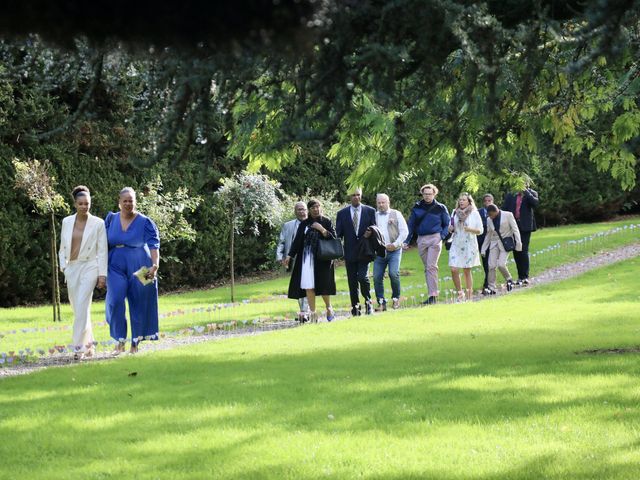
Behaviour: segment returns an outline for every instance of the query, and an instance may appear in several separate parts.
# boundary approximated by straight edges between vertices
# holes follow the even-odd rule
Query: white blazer
[[[108,247],[106,231],[104,221],[100,218],[89,214],[83,235],[81,245],[77,259],[79,261],[86,261],[95,260],[98,267],[98,276],[107,276],[108,262]],[[76,217],[76,214],[63,218],[60,239],[59,259],[60,267],[62,271],[66,268],[71,251],[72,235]]]

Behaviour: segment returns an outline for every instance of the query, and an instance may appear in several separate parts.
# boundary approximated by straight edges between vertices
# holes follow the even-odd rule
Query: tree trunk
[[[57,312],[57,317],[58,321],[61,321],[61,310],[60,287],[60,279],[59,281],[60,272],[58,259],[57,252],[57,233],[55,219],[53,213],[51,214],[53,240],[54,254],[54,258],[53,263],[55,275],[55,287],[56,299],[55,303]]]
[[[232,304],[235,300],[234,295],[234,286],[235,282],[234,271],[234,217],[235,216],[231,215],[230,230],[230,263],[231,285],[231,300]]]
[[[57,303],[58,296],[57,295],[57,262],[56,258],[55,229],[55,219],[53,211],[50,211],[50,226],[51,230],[50,237],[50,254],[51,276],[51,291],[52,297],[53,319],[54,322],[59,321],[59,311]]]

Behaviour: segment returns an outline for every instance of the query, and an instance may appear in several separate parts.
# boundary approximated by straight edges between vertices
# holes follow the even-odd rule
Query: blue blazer
[[[479,209],[478,209],[482,222],[483,228],[483,232],[475,238],[477,238],[478,245],[481,247],[484,240],[486,236],[487,230],[487,222],[488,218],[487,209],[483,207]]]
[[[344,238],[344,257],[347,262],[358,262],[358,249],[357,247],[359,239],[363,236],[367,228],[376,224],[375,215],[376,210],[368,205],[361,204],[361,216],[357,233],[354,229],[350,210],[351,206],[346,207],[342,209],[337,213],[336,222],[336,234],[338,238]]]

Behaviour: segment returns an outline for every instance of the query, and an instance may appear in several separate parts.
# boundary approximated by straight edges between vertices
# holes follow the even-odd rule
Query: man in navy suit
[[[342,209],[337,213],[336,224],[336,237],[344,239],[344,255],[352,308],[352,315],[357,316],[361,314],[361,309],[359,297],[359,288],[365,301],[365,314],[371,314],[373,310],[370,292],[370,283],[368,275],[369,262],[358,261],[358,242],[363,238],[368,227],[376,224],[375,209],[361,203],[362,191],[359,187],[351,191],[351,205]]]
[[[511,212],[514,216],[521,235],[522,247],[522,251],[514,251],[514,258],[518,272],[518,285],[529,285],[529,256],[528,249],[532,232],[537,230],[534,213],[534,209],[539,205],[539,198],[538,193],[527,186],[520,192],[507,194],[503,203],[502,210]]]
[[[485,194],[483,197],[483,207],[478,210],[482,221],[483,227],[483,233],[477,236],[477,240],[479,249],[481,248],[487,232],[487,220],[488,216],[487,211],[487,207],[494,203],[494,198],[492,194]],[[488,255],[481,257],[483,269],[485,274],[483,286],[483,293],[485,293],[488,288]]]

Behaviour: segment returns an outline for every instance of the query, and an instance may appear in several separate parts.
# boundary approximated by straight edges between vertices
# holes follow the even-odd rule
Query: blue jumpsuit
[[[151,267],[152,263],[149,249],[159,249],[160,244],[158,230],[153,221],[139,212],[126,231],[121,230],[120,213],[109,213],[105,221],[109,249],[106,306],[106,319],[110,327],[110,336],[117,341],[124,342],[127,338],[127,330],[125,298],[128,302],[130,312],[131,338],[132,345],[136,345],[142,340],[157,340],[159,328],[158,323],[158,290],[157,279],[145,286],[132,274],[143,266]]]

